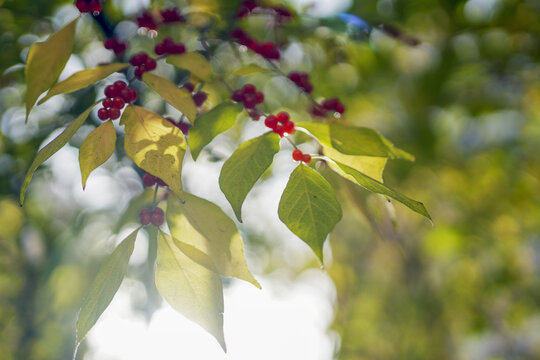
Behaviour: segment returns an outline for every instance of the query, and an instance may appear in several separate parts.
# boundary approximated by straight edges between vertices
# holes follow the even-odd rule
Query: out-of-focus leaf
[[[24,219],[24,215],[21,210],[21,208],[17,205],[15,201],[8,199],[2,199],[0,202],[0,243],[5,239],[9,239],[14,238],[18,234],[22,227]]]
[[[278,210],[279,218],[290,230],[311,247],[321,262],[323,262],[323,256],[322,251],[324,242],[327,236],[330,232],[341,219],[342,215],[341,207],[331,186],[319,173],[306,165],[300,164],[293,172],[285,189],[281,198]]]
[[[184,193],[183,201],[173,194],[169,195],[167,207],[167,221],[172,235],[175,239],[192,246],[211,257],[213,266],[210,270],[216,270],[223,275],[234,277],[247,281],[260,288],[260,286],[249,270],[245,259],[242,239],[234,222],[216,205],[209,201],[188,193]],[[184,251],[188,256],[190,254]]]
[[[203,81],[209,81],[212,76],[212,69],[210,63],[206,59],[206,58],[197,52],[189,52],[179,55],[174,55],[168,56],[166,61],[170,64],[182,69],[188,70],[191,74]]]
[[[46,41],[33,44],[30,48],[28,53],[25,72],[27,89],[26,90],[26,119],[38,97],[46,90],[50,88],[58,78],[66,64],[71,54],[73,46],[76,25],[78,17],[49,37]]]
[[[20,194],[20,203],[23,204],[26,190],[31,180],[34,173],[39,166],[40,165],[47,160],[59,150],[68,142],[85,121],[93,108],[97,103],[86,110],[80,115],[58,136],[39,151],[27,172],[24,179]]]
[[[104,262],[90,287],[89,292],[84,301],[79,314],[77,322],[77,341],[81,342],[93,326],[110,303],[120,286],[125,274],[128,265],[129,259],[133,251],[136,238],[139,228],[126,237],[122,242]]]
[[[190,130],[189,135],[189,140],[190,150],[193,157],[196,160],[203,148],[207,145],[218,135],[230,129],[235,123],[238,116],[242,110],[242,105],[229,102],[225,102],[218,105],[208,112],[203,114],[196,118],[194,125]]]
[[[259,66],[254,64],[249,64],[236,69],[233,73],[233,75],[240,76],[244,76],[256,74],[261,73],[266,73],[270,71],[270,70]]]
[[[126,68],[130,64],[118,63],[109,64],[100,66],[95,68],[81,71],[75,73],[68,78],[60,82],[56,83],[38,103],[38,105],[43,103],[53,96],[71,92],[87,87],[105,78],[111,74]]]
[[[147,172],[162,179],[171,189],[179,195],[182,194],[181,172],[183,160],[186,149],[186,143],[181,131],[175,126],[157,114],[143,108],[137,106],[129,105],[125,110],[122,116],[120,124],[126,126],[125,133],[124,146],[127,154],[135,163],[138,166]]]
[[[351,181],[363,187],[372,192],[384,195],[394,199],[400,202],[408,207],[412,210],[424,216],[430,220],[432,220],[423,203],[417,201],[409,198],[406,196],[390,188],[378,181],[344,164],[337,162],[334,164],[329,162],[330,167],[339,174]]]
[[[174,83],[163,77],[150,73],[145,73],[143,76],[143,81],[151,88],[170,104],[180,111],[192,122],[194,121],[197,114],[197,109],[190,93],[185,89],[178,88]]]
[[[239,221],[242,221],[241,214],[241,207],[247,195],[257,181],[267,168],[271,165],[274,156],[279,150],[279,136],[271,131],[263,135],[245,142],[239,146],[237,150],[231,155],[224,164],[221,171],[219,181],[220,187],[233,209]]]
[[[116,141],[116,132],[111,119],[101,124],[101,125],[89,134],[81,146],[79,152],[79,161],[82,178],[82,184],[84,190],[88,177],[92,171],[104,163],[114,153]]]
[[[157,266],[155,274],[156,287],[165,300],[178,312],[200,325],[216,338],[222,347],[226,351],[223,329],[223,313],[224,309],[222,283],[218,274],[206,268],[198,262],[193,260],[182,252],[177,241],[166,234],[160,231],[158,238]],[[206,260],[200,258],[200,262],[204,263]]]

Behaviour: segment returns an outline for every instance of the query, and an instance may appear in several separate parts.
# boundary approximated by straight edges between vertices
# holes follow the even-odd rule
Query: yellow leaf
[[[188,52],[180,55],[176,55],[168,56],[166,61],[170,64],[175,66],[189,71],[193,75],[203,81],[209,81],[212,76],[212,70],[211,65],[206,59],[206,58],[197,52]]]
[[[175,126],[157,114],[143,108],[137,106],[129,105],[124,112],[120,124],[126,126],[124,144],[125,150],[127,154],[135,163],[138,166],[147,172],[162,179],[173,191],[182,196],[181,172],[183,159],[186,151],[186,143],[181,131]]]
[[[82,178],[83,189],[85,188],[88,177],[92,171],[104,163],[113,153],[115,149],[116,139],[116,134],[113,123],[110,120],[105,122],[89,134],[81,146],[79,153],[79,160]]]
[[[223,275],[234,277],[247,281],[260,288],[259,284],[249,270],[245,259],[242,239],[234,222],[216,205],[209,201],[185,192],[182,200],[172,194],[169,195],[167,207],[167,221],[171,231],[171,235],[176,239],[194,247],[211,258],[214,268]]]
[[[26,119],[38,97],[46,90],[50,88],[58,78],[69,58],[71,54],[73,46],[76,25],[78,17],[55,33],[50,36],[46,41],[33,44],[28,53],[25,71],[27,89],[26,90]]]
[[[55,84],[48,92],[38,103],[38,105],[43,103],[53,96],[60,94],[72,92],[89,86],[100,80],[104,79],[111,74],[126,68],[130,64],[118,63],[109,64],[100,66],[95,68],[81,71],[75,73],[68,78]]]
[[[160,76],[149,73],[145,73],[143,76],[143,81],[151,88],[170,104],[180,111],[193,123],[197,114],[197,109],[190,92],[185,89],[180,89],[173,83],[167,79]]]
[[[191,320],[197,323],[215,337],[226,352],[226,348],[223,331],[223,314],[224,308],[222,283],[218,274],[208,269],[184,254],[175,239],[160,231],[158,237],[157,266],[155,273],[156,287],[165,300],[177,311]]]

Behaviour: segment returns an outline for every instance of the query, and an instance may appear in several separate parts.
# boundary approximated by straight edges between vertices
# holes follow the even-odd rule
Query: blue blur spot
[[[365,21],[361,18],[355,15],[347,13],[338,13],[338,18],[351,27],[362,31],[367,34],[371,31],[372,27]]]

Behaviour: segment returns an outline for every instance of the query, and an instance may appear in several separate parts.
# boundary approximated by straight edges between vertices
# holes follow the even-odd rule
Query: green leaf
[[[155,273],[156,287],[165,300],[177,311],[191,320],[197,323],[215,337],[222,347],[226,351],[223,329],[223,314],[224,308],[222,283],[218,274],[208,269],[184,254],[179,247],[177,241],[166,234],[160,231],[158,238],[157,267]]]
[[[118,63],[113,63],[111,64],[104,65],[91,69],[85,70],[75,73],[68,78],[55,84],[48,92],[38,103],[38,105],[43,103],[55,95],[72,92],[92,85],[98,81],[103,79],[113,73],[121,70],[127,68],[130,64]]]
[[[219,181],[220,187],[233,209],[239,221],[242,222],[241,213],[241,207],[247,195],[257,181],[267,168],[271,165],[274,156],[279,150],[279,136],[271,131],[263,135],[245,142],[240,145],[224,164],[221,171]]]
[[[250,64],[238,68],[231,74],[238,76],[244,76],[262,73],[266,73],[270,71],[270,70],[259,66],[254,64]]]
[[[61,73],[71,54],[73,46],[76,25],[78,17],[55,33],[50,36],[46,41],[33,44],[30,48],[28,53],[25,71],[27,89],[26,90],[26,120],[37,99],[42,93],[53,85]]]
[[[20,204],[23,205],[26,190],[32,178],[34,173],[39,166],[40,165],[47,160],[59,150],[68,142],[85,121],[93,108],[97,103],[86,110],[80,115],[58,136],[39,151],[27,172],[24,179],[20,194]]]
[[[202,149],[212,141],[217,135],[230,129],[235,123],[238,116],[243,108],[241,104],[234,104],[230,102],[225,102],[218,105],[211,110],[197,117],[194,124],[189,133],[189,143],[191,152],[194,159],[196,160]]]
[[[245,259],[242,239],[234,222],[216,205],[211,202],[188,193],[184,193],[183,201],[173,194],[169,194],[167,206],[167,222],[173,237],[193,247],[207,255],[212,260],[212,266],[207,268],[226,276],[235,277],[249,282],[260,288],[260,286],[249,270]],[[188,252],[183,252],[189,256]]]
[[[116,132],[113,124],[110,120],[103,123],[91,133],[87,137],[81,146],[79,152],[79,161],[81,172],[83,189],[85,188],[87,179],[91,172],[104,163],[114,153],[116,141]]]
[[[186,143],[181,131],[175,126],[157,114],[143,108],[137,106],[130,105],[125,110],[122,116],[120,124],[126,126],[125,131],[124,147],[127,155],[135,162],[135,164],[147,172],[162,179],[171,189],[179,195],[183,192],[181,180],[181,172],[183,160],[186,149]]]
[[[211,65],[206,58],[197,52],[187,52],[180,55],[174,55],[168,56],[166,61],[170,64],[182,69],[188,70],[191,74],[203,81],[209,81],[212,76],[212,70]]]
[[[197,109],[190,92],[185,89],[178,88],[174,83],[163,77],[150,73],[145,73],[143,76],[143,81],[171,105],[180,111],[192,122],[194,121],[197,114]]]
[[[342,211],[340,205],[330,184],[316,171],[306,165],[300,164],[293,172],[281,198],[278,210],[279,217],[284,224],[295,234],[304,241],[311,247],[322,263],[323,259],[322,251],[324,242],[327,236],[330,232],[341,219],[342,215]]]
[[[101,267],[96,277],[92,283],[89,291],[82,305],[77,322],[77,341],[81,342],[108,306],[119,288],[123,279],[128,265],[129,259],[133,251],[136,238],[139,228],[126,237],[122,242],[105,261]]]
[[[394,199],[400,202],[408,207],[412,210],[426,217],[431,221],[432,219],[422,203],[412,199],[390,188],[378,181],[344,164],[337,162],[334,164],[329,162],[330,167],[340,175],[372,192],[384,195]]]

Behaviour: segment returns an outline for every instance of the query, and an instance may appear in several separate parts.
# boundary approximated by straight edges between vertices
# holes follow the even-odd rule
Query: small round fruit
[[[292,156],[293,160],[298,161],[302,161],[304,156],[304,155],[301,150],[297,149],[295,149],[292,154]]]
[[[151,221],[152,224],[157,227],[161,226],[164,222],[164,213],[162,209],[157,207],[152,210]]]
[[[182,87],[190,92],[193,92],[195,88],[194,84],[190,82],[186,82]]]
[[[234,101],[239,102],[243,101],[244,95],[244,91],[241,89],[237,89],[239,90],[235,90],[231,96],[231,99]]]
[[[113,99],[113,107],[118,109],[122,109],[125,105],[125,102],[122,97],[118,96]]]
[[[312,158],[311,155],[307,154],[304,154],[302,160],[303,162],[307,164],[311,162]]]
[[[104,91],[105,96],[109,98],[113,98],[118,95],[118,90],[115,85],[110,85],[106,87]]]
[[[193,100],[198,108],[199,107],[206,101],[206,100],[208,96],[207,93],[203,92],[198,92],[192,96]]]
[[[145,173],[142,178],[143,185],[146,187],[150,187],[156,184],[156,177],[148,173]]]
[[[119,118],[121,114],[120,109],[113,107],[109,109],[109,115],[112,120],[118,119]]]
[[[97,113],[98,118],[103,121],[109,119],[109,111],[105,108],[100,108]]]
[[[254,85],[252,84],[248,84],[244,85],[243,89],[242,89],[245,94],[252,94],[256,92],[256,89]]]
[[[281,112],[277,114],[277,118],[280,123],[284,124],[288,122],[290,118],[288,113],[284,112]]]
[[[283,124],[283,130],[285,133],[292,134],[295,132],[295,126],[293,122],[292,121],[288,121]]]
[[[144,226],[151,224],[152,212],[150,209],[145,208],[141,210],[139,214],[140,223]]]
[[[119,80],[120,81],[115,81],[113,84],[118,91],[120,91],[126,88],[127,88],[127,84],[123,81]]]
[[[105,98],[107,99],[103,100],[102,104],[104,108],[109,108],[113,107],[113,99],[111,98]]]
[[[146,53],[142,52],[141,52],[134,55],[130,58],[130,64],[134,66],[140,66],[148,59],[148,55]]]
[[[277,117],[273,115],[269,115],[271,116],[266,117],[265,121],[265,125],[270,128],[273,129],[277,126],[278,122],[277,121]]]

